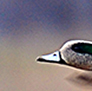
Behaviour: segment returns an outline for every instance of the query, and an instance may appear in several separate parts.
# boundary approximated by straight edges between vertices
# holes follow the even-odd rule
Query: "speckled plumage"
[[[69,48],[68,47],[66,51],[66,49],[64,50],[60,50],[60,51],[62,55],[63,61],[64,59],[66,63],[72,66],[74,66],[78,68],[86,69],[90,69],[88,70],[92,69],[92,55],[90,54],[85,53],[87,54],[83,54],[77,53],[73,51]]]
[[[54,60],[54,58],[53,54],[55,54],[55,52],[51,54],[45,55],[46,60],[45,58],[44,60],[44,56],[42,56],[38,57],[38,61],[41,61],[39,59],[43,60],[41,59],[43,59],[45,63],[46,61],[49,62],[53,62],[62,64],[62,60],[63,61],[67,64],[65,65],[69,65],[77,68],[88,70],[92,70],[92,52],[90,52],[92,49],[92,42],[91,41],[79,40],[69,40],[71,41],[67,41],[65,44],[64,42],[63,46],[57,51],[60,52],[61,58],[61,60],[56,60],[58,59]],[[74,49],[71,47],[75,45],[76,45],[78,46],[74,48],[76,49]],[[51,57],[48,57],[48,55],[51,55]],[[52,57],[53,60],[51,60]]]

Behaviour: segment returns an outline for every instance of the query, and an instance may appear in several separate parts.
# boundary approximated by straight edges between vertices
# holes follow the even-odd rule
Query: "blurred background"
[[[70,39],[81,39],[92,40],[92,0],[0,0],[0,91],[70,91],[92,91],[91,76],[89,80],[90,84],[87,80],[78,78],[77,77],[80,72],[64,66],[51,65],[43,64],[38,64],[35,60],[37,56],[47,53],[52,52],[57,49],[61,47],[64,42]],[[68,77],[70,79],[65,79]]]

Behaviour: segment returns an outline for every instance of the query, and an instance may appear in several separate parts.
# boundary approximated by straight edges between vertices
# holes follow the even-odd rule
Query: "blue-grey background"
[[[81,39],[92,40],[92,0],[0,0],[0,90],[3,91],[55,91],[69,91],[67,90],[76,91],[85,91],[83,90],[88,91],[88,89],[85,85],[85,89],[84,87],[77,86],[72,83],[67,81],[64,77],[69,77],[67,76],[75,71],[75,70],[62,66],[60,67],[55,65],[39,64],[36,63],[35,59],[37,56],[42,54],[51,52],[57,49],[66,41],[70,39]],[[92,88],[90,86],[89,90],[91,91]]]

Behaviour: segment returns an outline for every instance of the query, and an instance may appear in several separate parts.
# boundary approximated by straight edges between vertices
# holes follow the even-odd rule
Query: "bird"
[[[64,43],[63,44],[59,49],[53,52],[43,55],[37,57],[36,60],[38,62],[46,62],[58,64],[62,65],[66,65],[74,68],[83,70],[92,71],[92,41],[77,39],[79,40],[75,39],[71,39],[73,40],[69,40]]]

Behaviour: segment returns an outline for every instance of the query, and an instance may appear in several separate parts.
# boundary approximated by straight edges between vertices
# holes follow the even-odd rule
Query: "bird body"
[[[52,53],[40,56],[37,58],[37,61],[44,62],[57,63],[70,66],[86,70],[92,70],[92,43],[91,41],[81,40],[70,40],[66,42],[65,42],[60,49]]]

